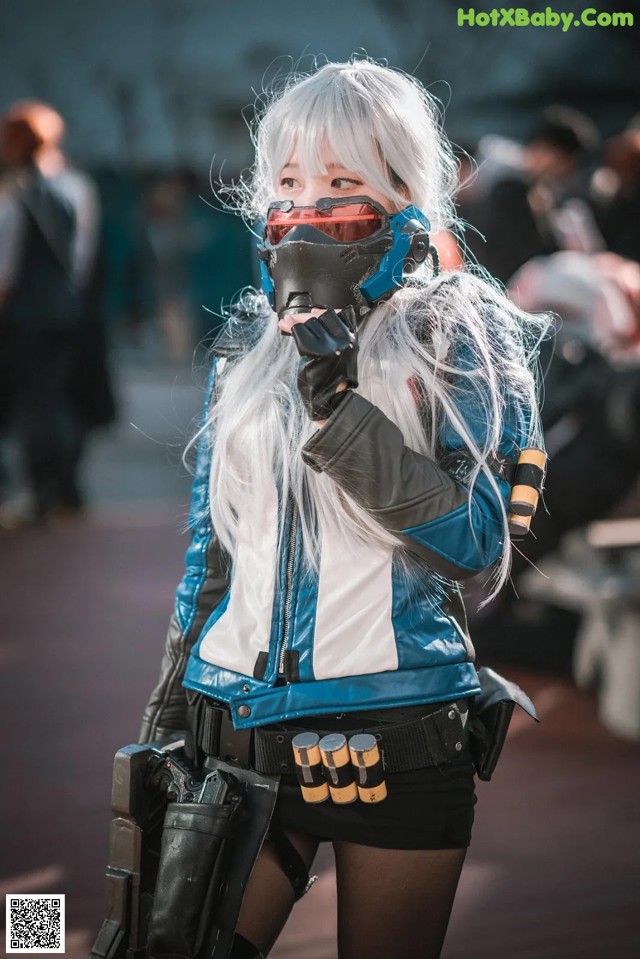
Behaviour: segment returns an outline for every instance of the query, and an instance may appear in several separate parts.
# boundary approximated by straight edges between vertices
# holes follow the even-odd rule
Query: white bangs
[[[328,64],[310,76],[291,84],[280,96],[273,98],[258,123],[255,135],[256,162],[251,182],[239,185],[243,212],[250,218],[263,217],[269,204],[275,198],[280,171],[295,150],[303,172],[310,176],[327,174],[322,150],[327,143],[340,163],[360,176],[400,208],[409,200],[425,213],[436,231],[452,225],[456,218],[451,198],[454,187],[456,165],[448,142],[441,129],[438,104],[418,83],[408,76],[368,61],[356,61],[348,64]]]
[[[407,201],[393,187],[379,157],[379,143],[374,114],[363,106],[363,101],[344,98],[340,87],[334,83],[327,83],[326,95],[317,97],[309,101],[302,95],[300,103],[289,103],[287,112],[292,111],[291,118],[282,133],[286,138],[289,152],[286,161],[295,148],[298,162],[305,176],[323,175],[327,173],[323,148],[326,143],[339,164],[346,169],[357,173],[380,193],[392,199],[400,205]],[[279,170],[276,166],[272,171],[275,189]],[[300,129],[306,130],[303,138],[297,135]]]

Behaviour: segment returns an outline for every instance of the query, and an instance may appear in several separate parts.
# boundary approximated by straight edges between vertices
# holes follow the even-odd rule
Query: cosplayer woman
[[[465,729],[469,703],[480,692],[458,583],[486,570],[497,590],[509,574],[508,470],[524,447],[541,444],[531,364],[540,332],[538,321],[517,311],[494,286],[470,272],[436,273],[427,235],[454,224],[451,196],[455,165],[431,98],[414,79],[369,61],[324,65],[309,77],[293,81],[268,105],[256,129],[256,168],[242,190],[242,212],[265,225],[259,245],[265,294],[245,294],[214,359],[210,396],[200,434],[192,513],[193,536],[169,634],[162,676],[144,716],[143,742],[181,731],[205,703],[228,711],[235,729],[282,733],[375,730],[384,748],[387,798],[376,804],[305,803],[293,776],[283,776],[274,816],[309,867],[321,840],[332,840],[337,861],[339,959],[439,957],[471,830],[475,795]],[[295,897],[272,845],[267,841],[255,866],[242,909],[234,956],[268,955],[289,913]],[[433,717],[441,748],[407,741],[424,717]]]

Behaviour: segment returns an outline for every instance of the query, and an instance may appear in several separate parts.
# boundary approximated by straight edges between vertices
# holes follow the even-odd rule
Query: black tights
[[[466,850],[399,850],[374,848],[336,840],[333,844],[335,853],[338,903],[338,959],[439,959]],[[281,870],[271,846],[265,844],[252,874],[245,896],[237,931],[267,956],[283,928],[293,906],[293,894],[291,886]],[[289,837],[310,868],[320,843],[312,836],[290,832]]]

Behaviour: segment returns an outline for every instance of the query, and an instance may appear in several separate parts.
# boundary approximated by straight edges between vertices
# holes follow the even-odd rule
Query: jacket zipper
[[[294,501],[292,508],[290,525],[289,529],[290,537],[288,551],[286,574],[285,599],[283,615],[283,623],[281,643],[278,666],[278,675],[283,676],[285,672],[285,657],[287,646],[290,613],[292,597],[293,575],[296,546],[296,530],[298,515],[298,510],[297,505]]]

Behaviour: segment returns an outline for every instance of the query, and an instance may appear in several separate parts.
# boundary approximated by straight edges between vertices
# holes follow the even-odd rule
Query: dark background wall
[[[636,0],[600,0],[596,9],[634,11],[635,27],[576,27],[565,32],[553,27],[458,27],[456,2],[445,0],[327,0],[323,2],[186,0],[0,0],[0,109],[17,97],[34,96],[47,99],[71,119],[67,147],[83,164],[197,165],[207,169],[213,157],[235,169],[250,160],[250,145],[241,111],[278,71],[285,71],[300,58],[307,67],[313,54],[341,60],[359,49],[418,75],[447,106],[447,124],[452,137],[467,141],[487,132],[526,137],[541,106],[554,99],[572,103],[594,116],[605,135],[615,132],[640,106],[639,36],[640,8]],[[552,8],[567,11],[589,6],[561,0]],[[474,10],[483,12],[501,4],[476,0]],[[543,10],[547,4],[529,2],[530,11]]]
[[[51,102],[67,119],[66,148],[70,158],[96,176],[102,199],[104,240],[107,257],[108,312],[113,323],[155,312],[143,247],[148,238],[148,200],[159,177],[175,171],[188,171],[189,218],[192,249],[186,280],[198,336],[211,325],[201,306],[217,311],[244,284],[255,281],[250,240],[241,222],[205,206],[198,196],[216,205],[208,177],[231,179],[252,161],[252,148],[247,126],[257,96],[296,65],[309,70],[315,58],[344,59],[360,51],[417,75],[444,105],[446,127],[453,140],[469,147],[485,132],[525,140],[544,105],[557,100],[578,106],[593,117],[605,136],[618,132],[640,108],[639,36],[640,9],[636,0],[615,0],[614,5],[637,14],[634,27],[577,27],[564,32],[559,27],[459,27],[457,3],[446,0],[268,0],[89,0],[0,0],[0,112],[17,98],[34,97]],[[491,10],[492,0],[476,0],[475,12]],[[578,10],[577,4],[559,0],[554,10]],[[544,10],[546,4],[530,2],[529,10]]]
[[[411,38],[412,56],[429,44],[417,73],[425,83],[435,83],[435,90],[443,101],[446,80],[451,89],[447,115],[447,128],[452,139],[473,139],[487,132],[526,139],[541,109],[552,101],[564,102],[583,110],[594,119],[605,137],[618,131],[640,107],[640,5],[636,2],[599,2],[594,7],[599,12],[628,11],[634,13],[634,25],[628,27],[572,26],[564,33],[560,27],[499,27],[457,26],[458,3],[441,0],[424,5],[419,28],[415,33],[407,29],[417,6],[409,0],[378,0],[377,6],[397,32]],[[549,9],[576,13],[590,6],[590,2],[579,3],[565,2],[513,4],[534,13]],[[465,11],[484,12],[510,5],[484,0],[466,0],[459,5]]]

